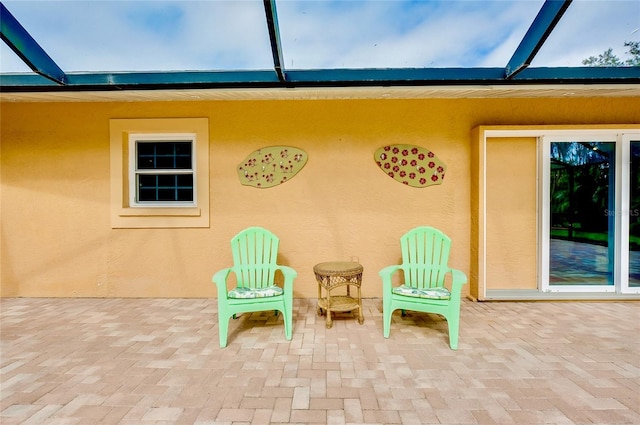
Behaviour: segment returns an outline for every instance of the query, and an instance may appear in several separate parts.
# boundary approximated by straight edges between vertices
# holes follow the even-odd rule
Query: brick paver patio
[[[385,424],[640,424],[640,302],[546,302],[462,303],[459,351],[449,350],[445,322],[437,316],[413,312],[404,318],[396,311],[389,340],[382,337],[381,299],[364,299],[365,321],[361,326],[348,314],[339,315],[332,329],[326,329],[324,318],[316,316],[316,300],[295,299],[293,341],[285,341],[281,318],[269,313],[247,315],[231,322],[228,348],[219,349],[215,299],[1,299],[0,424],[25,424]]]

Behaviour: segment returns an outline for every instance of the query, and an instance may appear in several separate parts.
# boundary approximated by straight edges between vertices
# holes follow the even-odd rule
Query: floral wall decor
[[[259,149],[253,152],[244,159],[237,167],[238,174],[241,184],[258,188],[269,188],[283,183],[294,177],[304,166],[307,163],[308,157],[305,151],[294,147],[286,146],[272,146]]]
[[[442,183],[445,175],[446,167],[442,161],[436,157],[434,153],[427,149],[422,147],[406,144],[392,144],[377,149],[374,154],[374,159],[382,171],[389,176],[397,181],[409,186],[421,188]]]

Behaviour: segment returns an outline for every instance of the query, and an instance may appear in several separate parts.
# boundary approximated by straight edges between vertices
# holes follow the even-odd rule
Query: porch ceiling
[[[199,89],[91,91],[0,92],[0,102],[60,102],[167,101],[244,100],[320,100],[343,99],[417,99],[438,98],[445,99],[478,98],[574,98],[597,97],[640,97],[640,85],[636,84],[576,84],[572,85],[482,86],[384,87],[305,88],[231,89]]]

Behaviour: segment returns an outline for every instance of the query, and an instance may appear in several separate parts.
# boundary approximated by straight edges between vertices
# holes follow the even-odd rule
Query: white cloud
[[[272,64],[267,30],[261,0],[245,1],[32,1],[6,2],[6,6],[56,62],[66,71],[169,70],[219,69],[232,68],[271,68]]]

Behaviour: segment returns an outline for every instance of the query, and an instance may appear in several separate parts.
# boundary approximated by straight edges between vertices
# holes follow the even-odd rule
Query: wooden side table
[[[318,304],[317,311],[318,315],[323,315],[323,309],[326,313],[326,328],[331,328],[333,324],[331,314],[332,311],[338,311],[343,312],[358,310],[358,323],[363,325],[364,319],[362,310],[361,293],[361,287],[363,268],[361,264],[354,262],[343,262],[335,261],[333,262],[325,262],[315,265],[313,269],[318,283]],[[331,296],[331,291],[336,288],[342,286],[346,286],[346,295],[337,295]],[[357,296],[353,297],[350,293],[350,286],[354,285],[357,289]],[[322,291],[324,287],[327,296],[323,297]]]

